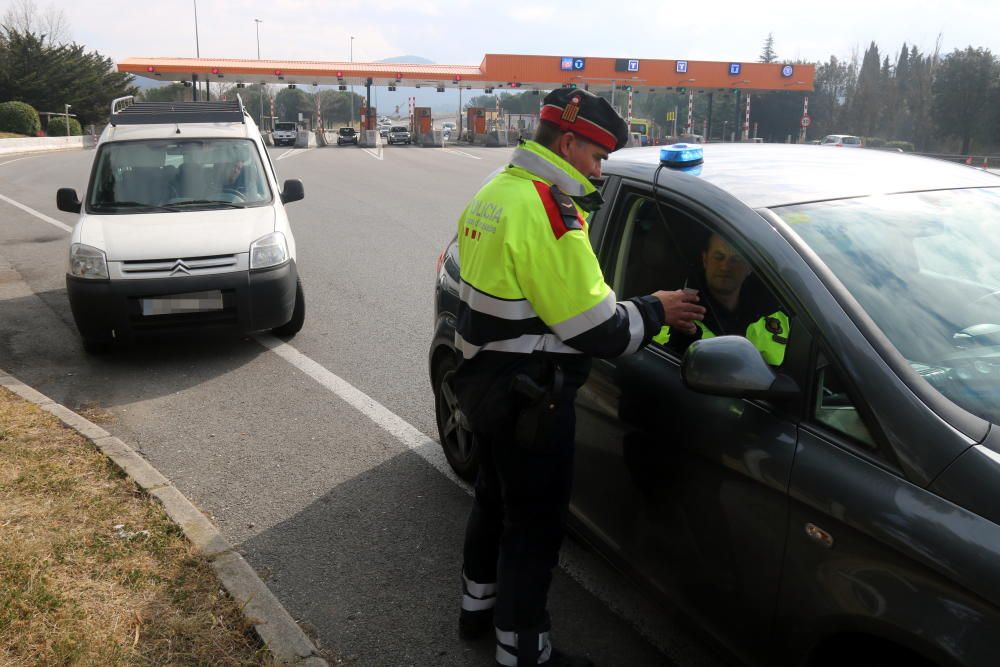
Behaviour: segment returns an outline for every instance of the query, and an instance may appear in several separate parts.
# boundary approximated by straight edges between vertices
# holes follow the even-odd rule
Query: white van
[[[295,243],[283,204],[304,198],[303,184],[297,179],[286,180],[281,190],[259,132],[238,98],[234,102],[136,103],[129,96],[113,101],[111,120],[99,139],[89,182],[82,203],[74,189],[61,187],[57,194],[58,209],[80,214],[72,233],[66,284],[73,315],[87,351],[104,351],[115,341],[129,341],[139,334],[223,327],[245,332],[270,330],[281,336],[294,336],[303,326],[305,310],[303,291],[297,273]]]
[[[293,147],[296,141],[298,131],[296,122],[276,122],[272,134],[272,140],[276,146],[288,145]]]

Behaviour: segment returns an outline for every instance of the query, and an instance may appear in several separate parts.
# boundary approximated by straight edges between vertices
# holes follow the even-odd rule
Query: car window
[[[842,143],[846,144],[855,145],[860,144],[861,142],[860,138],[852,136],[844,137]]]
[[[280,131],[294,131],[296,128],[295,123],[284,122],[280,122],[275,124],[275,130]]]
[[[142,213],[182,210],[192,206],[243,206],[264,204],[271,200],[271,192],[256,146],[250,139],[188,139],[184,140],[151,140],[105,143],[96,158],[92,185],[89,189],[88,212],[103,214]]]
[[[393,126],[390,131],[393,132],[406,132],[408,131],[406,127],[398,126]]]
[[[776,208],[777,212],[830,269],[913,368],[939,393],[970,412],[993,423],[1000,423],[1000,193],[1000,188],[973,188],[967,189],[898,194]]]
[[[696,334],[690,335],[664,327],[653,342],[679,358],[693,341],[721,335],[740,335],[748,338],[771,366],[781,366],[790,336],[790,311],[780,304],[732,242],[683,212],[666,204],[658,207],[651,197],[640,192],[623,195],[623,204],[617,208],[615,225],[621,229],[618,252],[614,266],[614,287],[620,299],[649,294],[658,290],[694,289],[698,291],[701,303],[708,311]]]
[[[821,424],[868,447],[875,448],[877,443],[850,395],[846,384],[837,370],[832,365],[822,362],[816,376],[816,397],[813,409],[813,418]]]

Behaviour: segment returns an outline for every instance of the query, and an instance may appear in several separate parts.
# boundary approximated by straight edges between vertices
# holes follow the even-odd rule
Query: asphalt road
[[[10,199],[69,226],[76,217],[55,209],[55,188],[68,185],[83,193],[93,151],[0,159],[0,366],[69,408],[107,410],[115,421],[105,427],[135,447],[197,505],[243,553],[297,620],[337,657],[357,665],[492,665],[492,642],[468,645],[456,638],[461,543],[470,500],[467,489],[447,476],[436,433],[426,361],[431,325],[435,259],[452,236],[460,210],[485,178],[508,159],[510,150],[463,147],[435,149],[401,146],[375,152],[353,147],[270,151],[280,179],[301,178],[307,198],[289,206],[307,304],[306,327],[278,354],[275,338],[228,336],[143,343],[104,357],[84,354],[72,320],[64,285],[68,233],[13,204]],[[709,643],[572,539],[566,544],[550,598],[556,644],[589,655],[600,665],[722,665]]]

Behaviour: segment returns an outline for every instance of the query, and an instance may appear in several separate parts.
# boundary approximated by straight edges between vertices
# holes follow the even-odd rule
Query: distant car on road
[[[389,144],[400,143],[411,144],[411,135],[408,129],[404,126],[392,126],[389,131],[387,141]]]
[[[352,127],[343,127],[338,130],[337,145],[352,144],[358,145],[358,135],[356,130]]]
[[[457,128],[456,122],[446,121],[441,124],[442,131],[446,130],[455,131]]]
[[[703,164],[660,164],[658,148],[623,149],[606,161],[600,186],[606,203],[585,225],[606,279],[619,300],[688,285],[706,295],[713,237],[729,243],[746,276],[737,307],[768,313],[759,339],[722,306],[711,306],[703,324],[720,335],[685,345],[668,331],[636,354],[594,361],[588,381],[576,396],[575,484],[570,511],[575,528],[611,560],[637,577],[750,664],[772,667],[996,667],[1000,651],[1000,291],[1000,177],[943,161],[876,151],[828,151],[816,146],[706,144]],[[526,302],[487,297],[461,279],[456,241],[439,256],[435,285],[435,331],[428,357],[440,439],[453,470],[467,480],[476,474],[478,448],[449,380],[466,351],[486,342],[501,356],[506,349],[573,352]],[[480,305],[465,322],[496,321],[492,312],[519,313],[531,333],[496,343],[455,337],[460,294]]]
[[[835,134],[826,136],[821,140],[820,145],[827,146],[858,148],[864,147],[864,143],[862,138],[854,135],[848,135]]]
[[[378,129],[380,136],[387,139],[390,129],[391,125],[380,125]]]

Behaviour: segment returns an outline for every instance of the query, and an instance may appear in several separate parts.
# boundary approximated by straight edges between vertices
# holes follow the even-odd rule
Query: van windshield
[[[88,212],[100,214],[140,213],[187,210],[193,208],[239,208],[270,203],[272,195],[257,149],[252,141],[244,139],[198,139],[176,140],[171,139],[108,143],[102,146],[96,159],[88,196]]]
[[[280,122],[275,124],[275,131],[295,131],[296,127],[295,122]]]

